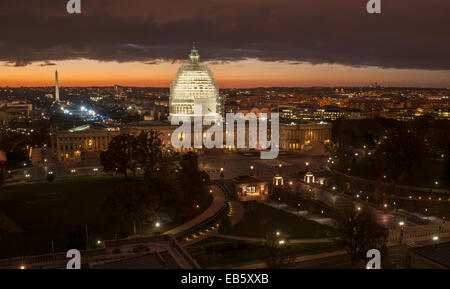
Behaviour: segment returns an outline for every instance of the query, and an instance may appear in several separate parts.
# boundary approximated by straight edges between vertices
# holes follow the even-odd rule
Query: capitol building
[[[104,124],[98,124],[86,125],[68,130],[52,129],[50,147],[34,158],[37,163],[47,158],[56,160],[60,163],[66,164],[93,161],[98,162],[100,153],[107,149],[109,143],[113,137],[124,133],[136,135],[143,131],[153,129],[160,132],[163,144],[174,150],[181,152],[192,151],[201,151],[206,148],[186,148],[174,149],[171,143],[171,137],[175,130],[170,121],[159,121],[141,122],[124,125],[120,127],[109,127]],[[189,62],[182,65],[179,69],[170,87],[169,107],[170,117],[195,117],[195,107],[201,105],[202,109],[201,116],[223,116],[225,111],[222,99],[212,73],[206,64],[200,64],[200,56],[197,49],[194,45],[189,56]],[[303,121],[299,123],[280,123],[279,130],[279,149],[286,151],[308,151],[320,144],[328,144],[331,139],[331,123],[316,123]],[[234,145],[227,146],[225,140],[221,149],[225,151],[248,150],[237,148],[237,130],[235,129]],[[245,125],[245,141],[249,144],[249,126]],[[227,133],[224,125],[224,135]],[[190,136],[194,139],[194,133]],[[259,143],[257,149],[261,149]],[[179,140],[184,136],[180,135]]]
[[[208,66],[200,63],[200,56],[194,42],[193,47],[189,56],[190,61],[180,67],[173,82],[171,83],[170,90],[169,108],[170,118],[177,116],[184,117],[188,116],[190,117],[195,115],[195,105],[202,108],[201,116],[216,116],[222,114],[222,105],[218,86],[215,81],[212,73]]]

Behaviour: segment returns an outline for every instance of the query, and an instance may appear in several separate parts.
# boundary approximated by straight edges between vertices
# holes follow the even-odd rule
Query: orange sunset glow
[[[220,63],[210,62],[209,64],[221,88],[267,87],[274,86],[365,86],[373,82],[377,82],[387,86],[443,87],[449,86],[450,71],[430,70],[392,69],[373,67],[354,67],[336,64],[311,64],[307,63],[293,64],[286,62],[272,62],[249,59],[248,60]],[[103,62],[92,60],[68,60],[56,62],[52,65],[44,65],[36,63],[21,67],[10,66],[4,63],[0,71],[0,86],[51,86],[54,82],[54,71],[58,70],[60,74],[60,85],[65,86],[110,86],[116,84],[128,86],[168,87],[174,77],[180,62],[157,62],[153,64],[147,64],[140,62]]]

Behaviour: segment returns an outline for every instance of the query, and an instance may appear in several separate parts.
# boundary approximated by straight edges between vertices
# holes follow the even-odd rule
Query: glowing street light
[[[161,224],[159,223],[161,222],[156,222],[155,225],[158,229],[159,228]]]
[[[439,237],[437,236],[433,236],[433,240],[435,241],[439,240]]]

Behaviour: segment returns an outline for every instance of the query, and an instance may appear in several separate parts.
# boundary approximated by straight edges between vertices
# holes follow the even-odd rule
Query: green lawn
[[[395,199],[395,201],[398,207],[411,212],[415,212],[430,216],[435,216],[439,218],[446,217],[447,219],[450,218],[450,202],[443,201],[439,202],[439,201],[415,200]]]
[[[442,177],[444,169],[444,162],[441,161],[425,160],[422,167],[409,172],[402,181],[395,181],[397,183],[401,185],[422,187],[423,188],[427,188],[448,189],[449,187],[444,185],[444,181]],[[380,180],[382,168],[381,170],[378,163],[372,161],[368,161],[364,158],[361,158],[352,163],[343,164],[337,161],[333,168],[345,174],[351,175],[366,179],[375,180]],[[394,181],[389,178],[381,180],[384,182],[388,182],[393,183]],[[439,181],[437,186],[434,181]],[[349,167],[351,171],[347,171]]]
[[[264,260],[264,245],[261,243],[241,241],[232,240],[221,238],[212,237],[201,241],[187,248],[188,252],[196,259],[200,266],[204,268],[210,268],[241,263],[257,260]],[[292,253],[296,255],[311,252],[329,249],[336,248],[335,243],[331,242],[329,243],[318,243],[296,244],[291,244],[292,248]]]
[[[265,238],[267,234],[272,234],[279,230],[293,239],[307,239],[331,237],[336,235],[335,230],[328,226],[319,224],[315,222],[285,212],[256,202],[244,202],[245,214],[241,221],[233,228],[231,235]]]
[[[9,257],[11,256],[39,254],[51,252],[51,244],[52,240],[56,251],[65,251],[74,239],[83,241],[86,225],[88,226],[89,238],[92,244],[97,240],[114,239],[116,235],[120,238],[132,233],[131,226],[114,224],[108,218],[101,206],[106,197],[116,186],[125,181],[122,176],[96,176],[92,177],[77,177],[58,180],[53,183],[43,182],[30,183],[0,188],[0,212],[4,213],[16,222],[22,230],[22,234],[18,239],[16,244],[9,246],[7,250],[0,250],[0,255],[6,251]],[[159,232],[168,230],[182,223],[187,220],[174,220],[173,222],[164,224],[159,228]],[[154,226],[149,225],[141,230],[148,234],[154,233]]]

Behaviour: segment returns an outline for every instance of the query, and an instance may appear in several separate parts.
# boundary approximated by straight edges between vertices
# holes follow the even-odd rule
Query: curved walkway
[[[187,230],[201,223],[214,215],[222,209],[224,205],[225,201],[225,195],[223,191],[218,187],[214,185],[209,188],[213,191],[213,199],[212,203],[209,208],[199,215],[193,219],[185,223],[166,232],[163,234],[171,234],[175,235],[176,234]]]
[[[255,242],[264,242],[267,240],[264,238],[245,237],[241,236],[225,235],[217,233],[212,233],[214,236],[227,239],[239,240]],[[333,240],[335,239],[327,238],[321,238],[319,239],[293,239],[289,240],[289,243],[293,244],[308,243],[327,243],[335,241]]]

